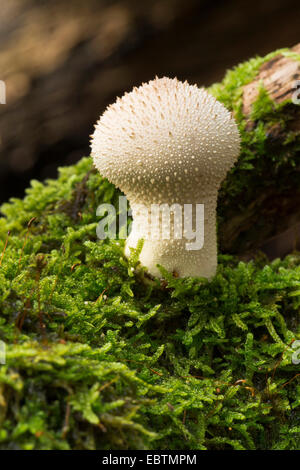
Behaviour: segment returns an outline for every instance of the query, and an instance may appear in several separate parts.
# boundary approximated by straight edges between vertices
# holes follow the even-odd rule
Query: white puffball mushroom
[[[97,123],[91,144],[94,163],[102,175],[124,192],[131,206],[133,218],[132,230],[126,242],[125,255],[130,255],[130,247],[135,248],[139,239],[144,238],[144,243],[140,256],[141,264],[147,267],[150,275],[162,277],[157,264],[164,266],[168,271],[177,273],[178,277],[197,276],[209,278],[215,275],[217,264],[216,213],[218,190],[228,171],[239,157],[240,139],[237,126],[230,112],[210,94],[194,85],[165,77],[155,79],[132,90],[107,108]],[[171,216],[170,237],[165,239],[162,230],[166,225],[161,213],[158,217],[156,225],[150,227],[150,211],[153,205],[177,204],[184,210],[186,203],[192,206],[192,221],[193,229],[197,228],[196,211],[197,204],[204,204],[204,243],[200,249],[187,249],[187,244],[193,240],[175,234],[179,219]]]

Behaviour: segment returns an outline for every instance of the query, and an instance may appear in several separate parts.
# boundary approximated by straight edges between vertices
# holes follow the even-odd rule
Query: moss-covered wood
[[[245,255],[248,251],[250,256],[259,249],[269,248],[269,239],[284,232],[292,227],[296,227],[295,237],[291,237],[287,244],[282,241],[272,248],[276,255],[285,254],[299,243],[300,229],[300,186],[299,182],[300,160],[300,105],[293,102],[296,81],[300,79],[300,44],[293,48],[277,51],[264,58],[257,58],[243,64],[228,72],[223,82],[212,87],[211,91],[232,110],[239,123],[242,137],[242,149],[239,161],[225,182],[219,200],[220,247],[222,251]],[[270,250],[265,251],[272,255]]]
[[[167,281],[146,283],[141,271],[133,272],[138,262],[138,251],[128,261],[123,257],[124,240],[99,241],[96,237],[96,208],[102,202],[117,202],[118,192],[92,168],[91,158],[84,158],[77,165],[61,169],[59,178],[43,184],[34,180],[24,200],[13,200],[2,207],[3,216],[0,220],[0,339],[6,343],[6,364],[0,365],[0,447],[18,449],[285,449],[300,449],[300,390],[297,342],[300,338],[299,318],[300,300],[300,257],[295,253],[271,263],[262,258],[246,263],[226,254],[220,255],[218,273],[210,283],[202,279],[176,279],[162,271]],[[256,112],[264,113],[264,106],[269,109],[268,117],[255,116],[253,128],[249,130],[249,119],[242,118],[243,87],[257,76],[260,66],[270,58],[255,59],[228,73],[223,83],[213,87],[212,92],[234,111],[239,120],[243,141],[243,151],[238,166],[224,183],[219,206],[219,236],[224,250],[229,239],[228,249],[239,251],[252,239],[255,247],[262,233],[268,234],[270,219],[266,219],[266,228],[248,216],[252,203],[255,215],[269,187],[278,190],[278,196],[294,192],[300,177],[297,171],[298,133],[288,134],[289,142],[276,143],[276,152],[269,152],[266,124],[272,114],[267,96],[262,91],[258,98],[266,101],[262,107],[257,99]],[[232,215],[240,217],[241,225],[251,220],[247,234],[238,224],[231,237],[225,234]]]

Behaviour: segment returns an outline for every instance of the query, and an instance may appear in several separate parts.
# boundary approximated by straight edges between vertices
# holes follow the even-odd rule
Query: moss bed
[[[119,192],[93,169],[91,159],[85,158],[74,166],[62,168],[58,179],[44,183],[33,181],[24,200],[14,199],[2,206],[0,224],[0,339],[6,343],[6,364],[0,365],[0,449],[21,449],[300,449],[300,366],[292,362],[294,341],[300,338],[299,316],[300,306],[300,255],[296,253],[270,263],[262,256],[247,263],[225,253],[220,254],[218,272],[211,282],[196,278],[176,279],[162,270],[165,280],[149,282],[138,265],[138,249],[128,261],[123,254],[124,240],[96,240],[96,207],[103,202],[117,203]],[[222,83],[210,88],[214,94],[236,113],[243,140],[241,159],[225,182],[220,195],[223,209],[219,208],[219,234],[226,216],[226,207],[242,209],[252,197],[255,184],[263,187],[262,178],[268,168],[268,158],[276,162],[276,171],[282,175],[282,187],[299,185],[291,170],[299,157],[299,138],[293,134],[287,142],[290,159],[285,159],[286,152],[270,155],[265,147],[265,120],[273,113],[263,92],[253,109],[257,123],[252,131],[246,132],[241,111],[241,87],[254,77],[259,67],[269,57],[250,61],[229,72]]]

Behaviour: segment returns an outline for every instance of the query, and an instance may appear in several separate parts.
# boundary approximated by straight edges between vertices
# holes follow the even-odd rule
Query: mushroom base
[[[162,227],[166,228],[166,223],[161,211],[156,223],[149,231],[150,221],[150,211],[146,214],[136,207],[132,206],[133,220],[132,229],[125,246],[125,254],[128,258],[131,252],[130,248],[136,248],[139,240],[144,239],[144,244],[139,259],[142,266],[146,267],[152,276],[161,278],[162,274],[157,264],[179,277],[204,277],[210,279],[215,275],[217,266],[216,210],[217,194],[201,199],[199,203],[189,204],[192,218],[185,211],[185,206],[181,206],[183,209],[181,222],[171,214],[170,221],[170,237],[165,239],[162,235]],[[187,227],[192,228],[194,237],[191,237],[191,233],[187,233]],[[202,211],[198,209],[201,205],[203,207]],[[179,239],[180,231],[182,235]]]

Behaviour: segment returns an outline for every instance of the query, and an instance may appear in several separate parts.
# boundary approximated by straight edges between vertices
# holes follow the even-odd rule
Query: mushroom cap
[[[237,126],[230,112],[210,94],[194,85],[165,77],[155,79],[132,90],[107,108],[97,123],[91,142],[91,152],[94,162],[100,173],[124,192],[129,199],[136,198],[142,203],[148,198],[150,192],[153,203],[169,197],[171,203],[179,199],[171,196],[183,188],[197,186],[207,191],[216,190],[239,155],[240,139]]]

